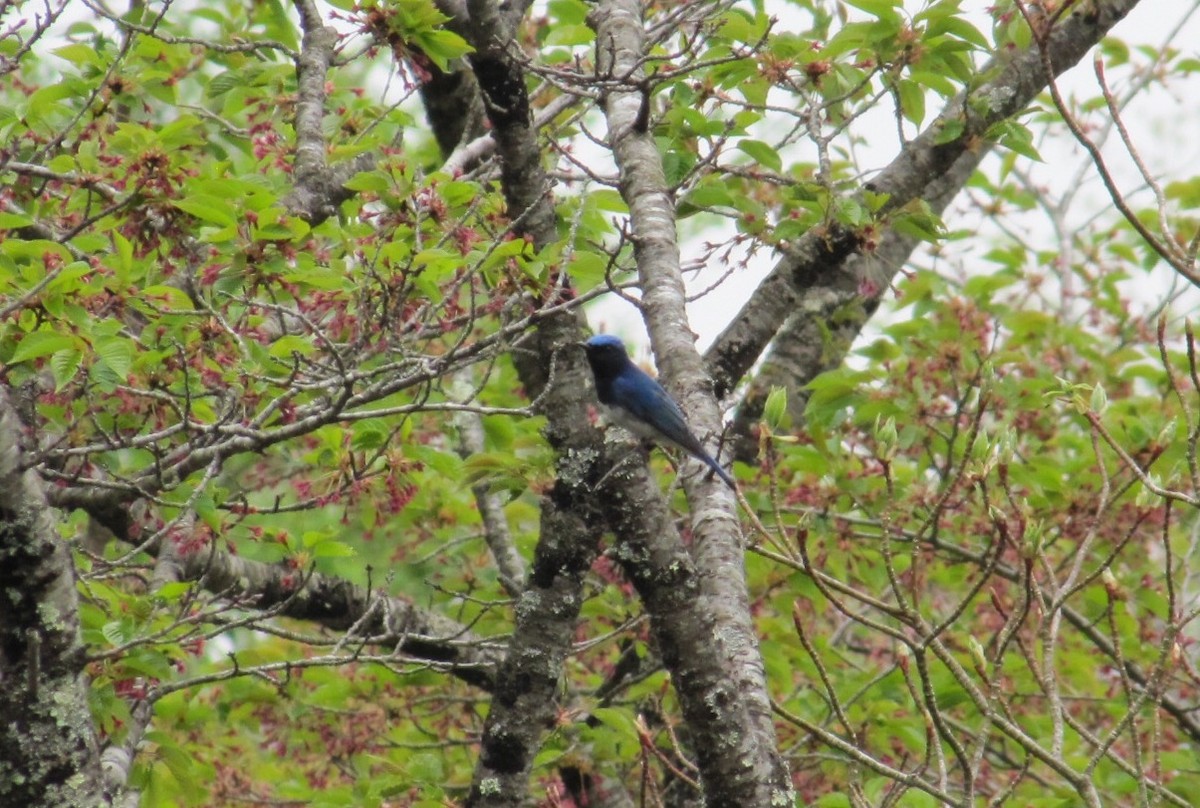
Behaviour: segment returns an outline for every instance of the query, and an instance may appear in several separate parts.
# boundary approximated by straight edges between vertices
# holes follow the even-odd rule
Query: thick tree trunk
[[[105,803],[95,733],[88,705],[88,686],[83,673],[84,651],[80,636],[73,564],[67,547],[58,535],[36,472],[23,469],[22,427],[5,391],[0,387],[0,602],[0,716],[0,804],[25,808],[85,806],[89,808]]]

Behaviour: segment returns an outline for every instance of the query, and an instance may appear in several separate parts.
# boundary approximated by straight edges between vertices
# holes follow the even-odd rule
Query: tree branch
[[[326,96],[325,89],[326,77],[338,38],[336,29],[323,25],[319,10],[313,0],[296,0],[303,32],[301,51],[296,61],[298,97],[295,124],[297,142],[293,172],[294,187],[281,204],[314,225],[334,214],[339,204],[354,195],[342,186],[356,173],[370,169],[376,163],[376,156],[370,153],[359,155],[347,163],[331,167],[326,164],[326,145],[323,127]]]
[[[1011,57],[993,60],[979,72],[984,76],[998,70],[994,78],[956,97],[939,117],[906,147],[866,188],[878,194],[889,195],[883,214],[898,209],[927,193],[930,182],[945,175],[965,154],[984,148],[983,136],[991,126],[1014,116],[1048,85],[1041,49],[1036,44]],[[835,223],[822,230],[810,229],[782,258],[706,354],[706,362],[719,398],[729,394],[795,310],[805,292],[820,287],[836,288],[850,258],[859,248],[857,233]],[[1138,0],[1098,0],[1071,14],[1051,30],[1045,47],[1055,75],[1069,69],[1137,4]],[[947,126],[962,126],[956,138],[939,143]]]
[[[467,806],[522,805],[527,799],[529,774],[542,737],[554,719],[563,660],[569,653],[582,600],[582,578],[597,557],[604,517],[592,493],[601,470],[599,432],[590,425],[585,394],[588,387],[583,352],[571,347],[584,336],[579,314],[560,311],[538,320],[536,332],[516,345],[513,359],[522,383],[547,418],[546,436],[560,456],[554,488],[542,500],[538,542],[527,585],[516,608],[516,624],[505,661],[498,670],[495,694],[487,719]],[[501,164],[501,184],[516,231],[530,238],[538,250],[557,239],[555,214],[530,112],[521,65],[509,52],[517,18],[500,16],[490,0],[469,0],[469,40],[476,50],[469,58],[483,94]]]
[[[709,804],[766,805],[792,801],[788,768],[778,751],[764,669],[753,624],[744,574],[742,539],[732,492],[709,475],[684,473],[684,484],[691,507],[694,571],[680,542],[667,546],[669,515],[659,499],[647,497],[638,507],[609,509],[616,519],[637,515],[617,532],[634,547],[656,547],[674,557],[647,570],[639,563],[626,563],[650,612],[668,669],[672,672],[690,725],[703,737],[731,739],[725,745],[702,744],[696,751]],[[720,416],[687,320],[677,241],[674,202],[668,189],[658,148],[645,120],[649,91],[644,84],[645,33],[637,0],[602,0],[587,18],[597,34],[597,70],[614,83],[603,97],[611,147],[618,167],[620,190],[630,210],[635,258],[643,292],[642,308],[662,374],[678,392],[692,423],[709,435],[717,433]],[[657,504],[657,520],[647,516]],[[698,460],[684,464],[698,471]],[[684,598],[687,588],[699,588]]]
[[[839,366],[858,334],[877,308],[879,297],[863,298],[861,288],[864,281],[884,290],[921,242],[916,238],[889,229],[883,236],[875,252],[869,256],[858,253],[848,256],[838,271],[823,273],[819,282],[798,291],[795,310],[788,315],[770,347],[761,367],[748,384],[739,402],[730,429],[736,458],[750,464],[757,456],[759,447],[755,430],[772,387],[783,387],[787,392],[788,412],[796,430],[803,423],[805,407],[809,396],[806,385],[820,373]],[[934,214],[941,214],[970,178],[990,149],[981,148],[963,152],[948,171],[930,181],[923,199]]]

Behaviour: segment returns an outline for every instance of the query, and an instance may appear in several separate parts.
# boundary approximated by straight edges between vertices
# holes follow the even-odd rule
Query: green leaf
[[[576,46],[589,44],[595,40],[595,34],[592,28],[584,24],[569,24],[565,25],[558,25],[551,28],[545,40],[545,44],[552,46]]]
[[[94,346],[96,351],[101,360],[115,375],[123,380],[129,373],[132,363],[134,352],[134,345],[128,338],[117,336],[96,339]]]
[[[0,213],[0,230],[14,230],[25,227],[33,223],[33,218],[24,214],[14,213],[5,211]]]
[[[386,172],[376,170],[360,172],[343,184],[346,189],[357,191],[367,191],[381,193],[388,191],[393,185],[392,181]]]
[[[597,707],[591,711],[591,716],[609,728],[616,731],[620,736],[633,743],[638,743],[639,735],[635,722],[627,709],[612,707]]]
[[[196,792],[199,784],[195,776],[196,768],[193,756],[187,753],[177,745],[171,735],[164,732],[150,731],[145,734],[146,740],[155,744],[153,755],[164,764],[181,787],[187,792]]]
[[[460,35],[448,30],[440,29],[427,31],[414,35],[413,40],[429,58],[443,71],[448,71],[450,61],[475,51]]]
[[[894,230],[898,233],[929,242],[936,242],[946,237],[945,227],[939,216],[933,212],[923,200],[916,200],[891,216],[890,222]]]
[[[695,158],[690,154],[672,149],[663,154],[663,168],[668,184],[674,186],[682,182],[695,164]]]
[[[54,49],[53,53],[67,61],[79,65],[96,65],[100,63],[99,55],[94,45],[79,43],[74,43]]]
[[[1042,163],[1042,159],[1033,143],[1033,136],[1028,127],[1016,121],[1006,120],[998,123],[988,130],[987,137],[996,141],[1001,145],[1023,156]]]
[[[876,17],[882,17],[895,14],[898,3],[894,0],[846,0],[847,5],[858,8]]]
[[[904,116],[916,125],[921,125],[925,115],[925,89],[914,81],[906,79],[898,82],[896,89]]]
[[[317,558],[348,557],[354,556],[358,553],[354,548],[347,544],[336,540],[327,540],[316,544],[312,549],[312,557]]]
[[[205,89],[205,96],[213,100],[235,89],[255,86],[265,71],[261,65],[250,64],[240,69],[227,71],[217,75],[207,82]]]
[[[985,49],[989,47],[987,37],[977,28],[965,19],[952,13],[948,13],[939,17],[936,22],[932,22],[927,30],[929,34],[947,33],[978,47]]]
[[[944,97],[951,97],[957,92],[957,88],[952,79],[943,73],[929,70],[914,70],[909,73],[911,80],[923,88],[928,88]]]
[[[691,205],[702,208],[733,207],[734,203],[733,196],[726,182],[716,182],[706,181],[699,184],[687,195],[686,202]]]
[[[61,390],[75,377],[82,366],[84,353],[78,349],[73,348],[55,352],[51,357],[49,362],[56,387],[56,392]]]
[[[273,341],[268,348],[268,355],[277,358],[285,358],[290,357],[295,353],[305,357],[317,350],[311,339],[298,335],[285,335]]]
[[[596,286],[605,280],[605,272],[609,263],[607,257],[593,251],[577,251],[572,256],[569,271],[570,276],[581,289],[588,289]]]
[[[1200,177],[1191,177],[1186,179],[1168,183],[1164,188],[1164,192],[1167,198],[1177,200],[1186,208],[1195,208],[1200,207]]]
[[[162,585],[153,593],[156,597],[164,601],[170,602],[177,601],[191,591],[196,584],[180,581],[173,581]]]
[[[78,85],[73,82],[57,82],[48,84],[38,89],[29,97],[28,104],[29,112],[41,114],[47,111],[59,101],[75,97]]]
[[[787,414],[787,391],[785,387],[779,386],[773,386],[765,403],[763,416],[768,428],[774,433],[780,432],[784,427],[784,420]]]
[[[428,752],[414,754],[409,760],[405,768],[406,773],[414,780],[421,783],[435,783],[443,781],[446,775],[443,756]]]
[[[761,40],[766,31],[766,20],[764,15],[753,16],[744,10],[735,8],[717,17],[720,35],[738,42],[752,44]]]
[[[158,308],[189,311],[194,308],[191,298],[180,288],[167,285],[154,285],[141,290],[138,298]]]
[[[776,172],[782,171],[782,162],[778,152],[762,141],[754,140],[740,140],[737,147],[761,165]]]
[[[302,533],[301,539],[303,548],[311,548],[320,543],[331,540],[330,534],[322,531],[309,530]]]
[[[125,619],[107,622],[102,628],[101,632],[105,639],[113,646],[120,646],[131,640],[134,635],[132,623]]]
[[[78,338],[63,334],[46,331],[37,331],[24,336],[8,361],[14,364],[45,356],[61,351],[72,350],[81,344]]]
[[[79,292],[85,285],[79,281],[92,272],[90,265],[84,261],[75,261],[63,268],[46,287],[47,291],[59,295],[67,296]]]
[[[134,270],[133,246],[131,242],[118,232],[114,230],[112,234],[117,260],[117,266],[120,270],[122,275],[126,275]]]
[[[238,219],[232,206],[225,200],[217,197],[200,194],[196,194],[184,199],[173,201],[173,205],[203,221],[225,226],[232,226],[237,224]]]
[[[960,119],[944,120],[940,124],[939,130],[935,137],[935,143],[940,145],[952,142],[958,139],[962,134],[965,128],[964,122]]]
[[[553,19],[562,24],[585,24],[589,8],[588,4],[579,0],[550,0],[547,7]]]

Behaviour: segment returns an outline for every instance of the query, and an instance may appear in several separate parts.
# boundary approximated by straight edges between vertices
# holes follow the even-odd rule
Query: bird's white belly
[[[676,444],[664,435],[631,414],[623,408],[609,405],[601,404],[599,409],[606,423],[620,427],[630,432],[636,437],[650,440],[660,445],[665,445],[671,448],[679,448]]]

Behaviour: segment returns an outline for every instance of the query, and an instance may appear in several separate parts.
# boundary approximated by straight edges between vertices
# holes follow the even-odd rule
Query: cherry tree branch
[[[984,66],[978,73],[995,76],[953,99],[942,114],[906,146],[865,188],[889,198],[881,213],[887,214],[927,194],[930,183],[946,174],[964,155],[983,149],[988,128],[1019,113],[1048,83],[1051,74],[1060,74],[1076,64],[1104,35],[1137,5],[1138,0],[1099,0],[1078,9],[1053,26],[1046,38],[1046,58],[1038,44]],[[787,320],[805,300],[823,289],[836,289],[850,259],[860,248],[856,232],[836,222],[824,228],[810,230],[795,242],[704,356],[719,398],[728,394],[754,363]],[[955,138],[944,137],[947,126],[959,130]]]
[[[326,161],[326,146],[323,124],[326,108],[326,77],[338,39],[336,30],[323,24],[319,9],[313,0],[295,0],[303,31],[301,50],[296,59],[297,86],[295,163],[293,169],[294,188],[283,201],[284,206],[296,213],[311,224],[315,224],[335,214],[338,205],[353,196],[353,192],[342,187],[354,174],[370,169],[378,158],[372,153],[362,154],[345,163],[330,167]]]
[[[1093,66],[1109,111],[1127,150],[1145,181],[1155,193],[1162,232],[1156,235],[1138,216],[1126,200],[1108,166],[1099,146],[1085,131],[1063,97],[1053,76],[1054,53],[1051,49],[1051,38],[1032,17],[1030,9],[1021,0],[1017,0],[1017,7],[1030,25],[1047,75],[1051,76],[1047,88],[1055,107],[1074,138],[1087,152],[1108,193],[1110,199],[1126,221],[1158,256],[1193,285],[1200,285],[1200,275],[1197,271],[1195,258],[1173,241],[1170,232],[1165,226],[1165,197],[1160,187],[1150,174],[1128,135],[1118,107],[1104,80],[1102,61],[1096,60]]]
[[[713,804],[764,805],[791,799],[788,769],[778,751],[762,659],[751,618],[743,568],[742,541],[733,495],[720,481],[700,473],[698,460],[685,463],[684,482],[692,512],[694,570],[678,556],[687,557],[680,546],[666,569],[677,571],[666,580],[650,575],[638,564],[627,564],[651,615],[661,644],[676,651],[663,656],[674,676],[686,716],[702,737],[729,738],[730,743],[717,746],[703,745],[696,749],[706,793]],[[708,435],[716,434],[720,416],[687,320],[673,200],[668,189],[660,154],[647,122],[648,90],[644,87],[645,34],[640,3],[633,0],[603,0],[588,16],[597,38],[597,69],[612,84],[602,98],[622,195],[629,207],[635,258],[643,293],[642,308],[662,374],[677,391],[692,424]],[[618,534],[636,538],[637,546],[654,546],[657,537],[674,533],[648,521],[644,510],[636,510],[638,519]],[[678,652],[698,639],[672,627],[686,624],[711,634],[709,654],[694,658]],[[682,593],[698,584],[700,598],[683,597]]]
[[[578,315],[563,310],[538,319],[535,330],[514,348],[514,361],[523,385],[548,419],[545,434],[560,456],[554,487],[542,499],[538,541],[526,586],[516,606],[514,631],[505,660],[500,666],[467,806],[503,806],[526,803],[530,771],[542,738],[554,721],[563,662],[570,651],[582,600],[583,577],[597,556],[604,514],[592,492],[600,471],[599,432],[590,426],[584,394],[588,387],[583,352],[571,347],[584,336]],[[557,239],[555,213],[530,111],[522,66],[512,51],[516,18],[503,16],[490,0],[467,0],[467,38],[476,50],[469,58],[482,92],[501,166],[501,187],[515,228],[539,249]]]

